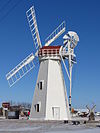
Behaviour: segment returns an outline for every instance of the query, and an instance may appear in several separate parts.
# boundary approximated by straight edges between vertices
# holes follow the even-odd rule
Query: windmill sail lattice
[[[55,42],[55,38],[56,39],[63,33],[64,33],[66,28],[65,27],[65,21],[63,21],[51,34],[47,37],[45,41],[46,41],[45,46],[49,46],[54,40]]]
[[[33,68],[35,67],[33,66],[35,66],[33,62],[34,56],[32,52],[28,57],[27,57],[20,63],[12,70],[6,75],[6,77],[8,81],[10,87],[13,85],[25,75]]]
[[[33,39],[35,46],[35,47],[37,50],[40,46],[41,48],[41,43],[38,30],[36,19],[34,7],[33,5],[26,13],[28,21],[30,28]]]

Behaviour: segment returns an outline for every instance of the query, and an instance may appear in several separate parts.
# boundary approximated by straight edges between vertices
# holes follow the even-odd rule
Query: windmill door
[[[60,107],[53,107],[53,116],[55,120],[59,120],[60,118]]]

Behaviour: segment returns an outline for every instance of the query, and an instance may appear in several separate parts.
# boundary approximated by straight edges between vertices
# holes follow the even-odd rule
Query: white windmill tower
[[[69,106],[68,101],[67,95],[64,78],[62,70],[61,61],[63,62],[66,71],[71,83],[71,77],[72,65],[75,61],[74,60],[75,55],[74,52],[74,48],[79,40],[77,35],[75,32],[67,32],[69,33],[64,36],[64,45],[60,46],[49,46],[54,40],[58,38],[61,34],[65,32],[65,22],[62,22],[52,33],[46,40],[44,47],[41,43],[40,39],[36,20],[34,7],[32,6],[26,13],[30,28],[34,42],[36,50],[35,54],[32,53],[27,57],[19,64],[12,70],[6,75],[6,77],[11,88],[12,84],[13,85],[25,75],[33,68],[35,67],[35,61],[36,57],[38,57],[40,66],[37,80],[32,103],[31,110],[30,119],[43,120],[69,120],[70,118]],[[69,62],[70,74],[69,73],[66,66],[64,59],[65,60],[66,58]]]

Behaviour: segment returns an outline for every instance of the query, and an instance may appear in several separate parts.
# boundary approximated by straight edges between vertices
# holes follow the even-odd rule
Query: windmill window
[[[44,82],[42,81],[41,80],[38,84],[38,89],[41,90],[42,90],[44,85],[43,86]]]
[[[35,110],[37,112],[41,111],[39,109],[39,104],[36,104],[35,106],[34,104]]]
[[[40,82],[39,85],[39,89],[42,90],[42,82]]]

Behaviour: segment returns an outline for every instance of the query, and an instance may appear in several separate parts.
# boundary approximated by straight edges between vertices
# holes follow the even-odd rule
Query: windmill
[[[70,118],[69,105],[71,106],[71,91],[70,94],[70,104],[68,104],[68,100],[66,88],[63,74],[62,69],[61,61],[63,62],[65,69],[66,72],[70,81],[70,92],[71,90],[71,83],[72,67],[75,62],[76,64],[75,58],[74,49],[77,44],[79,40],[77,33],[70,31],[63,37],[64,41],[64,45],[56,46],[50,46],[50,44],[56,40],[60,35],[64,33],[66,28],[65,25],[65,21],[64,21],[48,36],[44,45],[41,42],[38,30],[35,13],[34,6],[32,6],[26,13],[29,25],[33,39],[35,47],[35,54],[32,53],[27,57],[12,70],[6,75],[6,77],[11,88],[11,86],[12,86],[24,76],[32,69],[36,67],[35,62],[36,62],[36,58],[38,58],[40,67],[39,69],[38,76],[34,93],[34,95],[31,108],[30,119],[55,120],[69,120]],[[69,73],[65,62],[65,60],[68,60],[69,64]]]
[[[96,107],[96,105],[94,105],[91,109],[87,104],[86,107],[88,109],[89,113],[88,117],[89,115],[89,121],[91,121],[95,120],[95,115],[94,111]]]

